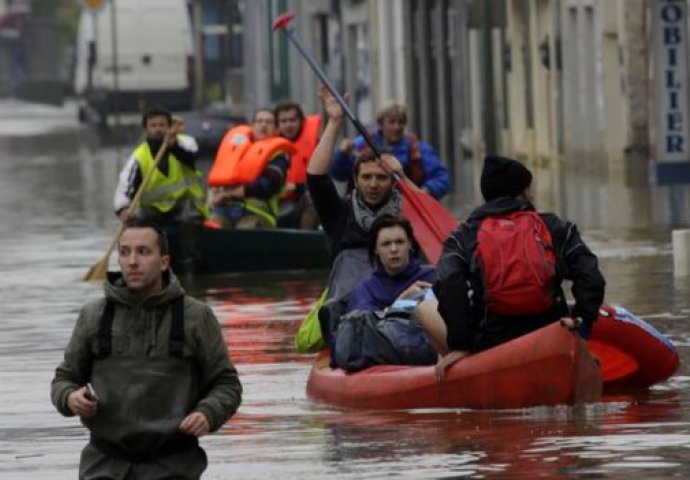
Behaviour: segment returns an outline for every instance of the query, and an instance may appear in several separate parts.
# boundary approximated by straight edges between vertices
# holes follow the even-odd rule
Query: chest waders
[[[180,432],[179,425],[194,406],[198,398],[198,389],[195,365],[192,359],[183,359],[184,333],[184,301],[181,295],[172,302],[172,318],[169,342],[169,356],[163,357],[137,356],[111,356],[114,307],[111,302],[106,302],[98,334],[98,354],[93,366],[91,382],[98,397],[98,412],[92,417],[82,419],[91,432],[91,444],[104,454],[110,457],[131,462],[148,462],[198,447],[198,438]]]

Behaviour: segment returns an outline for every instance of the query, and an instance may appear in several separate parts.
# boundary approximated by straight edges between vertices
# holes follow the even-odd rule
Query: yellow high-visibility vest
[[[208,211],[205,202],[205,195],[202,180],[203,175],[199,170],[190,168],[178,160],[172,153],[168,153],[168,176],[164,175],[157,167],[141,197],[141,206],[154,208],[161,212],[169,212],[182,198],[190,198],[193,202],[195,208],[207,219]],[[154,158],[148,144],[144,141],[135,149],[134,155],[144,178],[147,173],[153,166]]]

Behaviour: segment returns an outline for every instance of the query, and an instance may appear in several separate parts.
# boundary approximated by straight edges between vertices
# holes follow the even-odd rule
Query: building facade
[[[232,76],[230,101],[247,112],[286,98],[299,101],[307,112],[318,111],[318,80],[296,49],[278,32],[271,32],[272,19],[284,11],[296,12],[292,26],[341,91],[350,93],[351,107],[363,123],[373,127],[376,110],[392,98],[408,105],[410,130],[435,146],[453,173],[455,189],[476,183],[476,167],[468,177],[464,164],[478,164],[488,151],[519,158],[534,167],[563,165],[602,168],[640,183],[648,182],[647,172],[658,125],[654,87],[653,15],[658,3],[672,0],[267,0],[259,2],[240,2],[242,63]]]

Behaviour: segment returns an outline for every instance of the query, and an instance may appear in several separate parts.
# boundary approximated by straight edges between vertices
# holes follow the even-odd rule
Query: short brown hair
[[[298,103],[291,101],[284,101],[278,103],[274,108],[273,112],[277,122],[279,114],[280,112],[295,110],[300,121],[303,121],[305,117],[304,113],[301,107]]]
[[[146,128],[147,123],[149,119],[157,117],[165,117],[169,126],[172,124],[172,114],[167,109],[156,106],[148,108],[143,114],[142,117],[142,127]]]
[[[273,116],[274,120],[274,124],[277,124],[277,121],[276,116],[272,108],[266,107],[262,107],[255,110],[252,116],[252,123],[256,121],[257,115],[261,112],[267,112],[271,114]]]
[[[392,101],[385,104],[378,112],[376,117],[377,123],[381,123],[384,118],[391,117],[401,117],[404,122],[407,123],[407,108],[401,103]]]
[[[361,164],[365,163],[376,162],[378,158],[373,150],[367,148],[360,153],[356,158],[354,164],[353,173],[354,177],[357,177],[359,173]]]
[[[162,256],[169,255],[169,242],[166,233],[162,230],[158,224],[151,220],[134,216],[127,221],[124,226],[123,231],[130,228],[150,228],[154,230],[157,236],[160,253]]]
[[[413,228],[410,222],[401,215],[397,214],[386,213],[379,216],[372,222],[369,233],[368,253],[370,262],[373,264],[376,260],[376,253],[375,253],[379,232],[384,229],[398,226],[404,230],[408,239],[411,243],[414,251],[418,251],[418,245],[414,237]]]

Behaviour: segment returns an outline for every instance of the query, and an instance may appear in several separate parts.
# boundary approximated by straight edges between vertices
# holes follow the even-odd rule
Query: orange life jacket
[[[292,142],[280,137],[270,137],[254,142],[252,138],[252,128],[246,124],[231,128],[225,135],[218,150],[214,163],[209,173],[208,182],[209,186],[229,186],[246,184],[255,181],[263,172],[266,166],[277,153],[282,152],[290,155],[295,151]]]
[[[290,167],[288,171],[286,182],[299,185],[306,182],[306,171],[309,160],[318,142],[319,133],[322,119],[320,115],[315,115],[306,116],[303,122],[302,129],[299,135],[293,142],[295,149],[295,153],[291,158]]]

